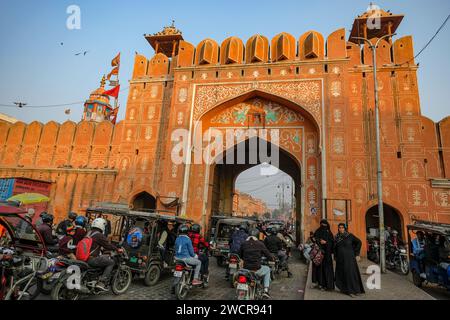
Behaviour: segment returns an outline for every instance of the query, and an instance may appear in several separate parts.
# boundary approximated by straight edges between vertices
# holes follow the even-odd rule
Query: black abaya
[[[358,265],[356,260],[356,256],[359,256],[361,245],[361,241],[352,234],[349,234],[340,241],[336,240],[335,245],[335,255],[336,265],[335,278],[336,286],[343,294],[356,294],[365,293],[361,278]]]
[[[321,264],[317,267],[313,262],[312,267],[312,282],[317,284],[322,288],[330,290],[334,289],[334,282],[333,261],[332,256],[334,245],[334,239],[332,234],[329,228],[324,227],[320,226],[314,234],[315,241],[321,248],[324,253],[324,257]],[[320,244],[320,240],[325,240],[327,244]]]

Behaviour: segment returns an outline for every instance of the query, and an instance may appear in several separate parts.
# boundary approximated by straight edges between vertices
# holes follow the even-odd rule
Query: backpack
[[[322,261],[324,257],[324,252],[320,249],[319,245],[315,244],[314,244],[309,254],[310,256],[310,258],[314,264],[314,265],[318,266],[321,265]]]
[[[80,240],[76,247],[76,259],[82,261],[86,262],[89,258],[91,254],[91,249],[93,241],[92,236],[100,232],[95,232],[91,234],[89,233],[81,240]]]

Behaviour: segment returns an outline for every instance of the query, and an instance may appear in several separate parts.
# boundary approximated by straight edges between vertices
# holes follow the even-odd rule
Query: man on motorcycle
[[[120,253],[124,250],[117,247],[109,242],[106,237],[104,233],[107,226],[107,221],[102,218],[96,218],[92,223],[90,231],[85,236],[92,238],[92,243],[90,255],[87,262],[91,267],[98,268],[104,268],[103,274],[95,286],[98,288],[105,291],[107,290],[107,282],[114,267],[115,262],[110,256],[105,254],[99,255],[102,249],[110,251],[116,251]]]
[[[175,245],[175,259],[182,260],[186,263],[195,267],[194,274],[194,278],[192,282],[192,286],[203,284],[200,278],[201,262],[198,258],[198,254],[195,254],[191,239],[188,237],[189,227],[185,224],[181,224],[178,230],[180,235],[176,238]]]
[[[43,223],[37,227],[38,232],[40,233],[42,237],[45,244],[50,251],[56,251],[57,249],[58,240],[57,238],[53,236],[52,228],[54,219],[53,215],[46,213],[41,217]]]
[[[285,251],[283,246],[283,242],[279,236],[279,233],[283,238],[283,235],[277,231],[279,230],[274,226],[273,226],[266,229],[268,236],[264,239],[264,243],[268,250],[275,256],[277,256],[280,261],[280,265],[286,268],[289,278],[292,277],[292,273],[288,270],[287,257],[286,251]]]
[[[209,254],[208,250],[209,248],[209,244],[200,233],[202,227],[198,224],[193,224],[190,228],[188,235],[192,242],[194,253],[198,255],[198,257],[202,264],[201,267],[201,275],[208,275],[209,258]]]
[[[59,253],[60,255],[68,257],[69,259],[76,260],[75,252],[76,246],[74,240],[75,231],[76,231],[74,226],[72,225],[66,225],[66,235],[59,240]]]
[[[241,245],[248,238],[248,234],[247,231],[248,225],[245,223],[241,223],[238,229],[234,231],[230,238],[229,243],[230,253],[232,253],[239,254]]]
[[[74,241],[74,245],[77,245],[79,241],[85,237],[87,231],[86,230],[87,221],[86,217],[82,216],[77,216],[77,218],[75,220],[75,232],[73,236]]]
[[[77,218],[77,214],[74,212],[69,212],[68,217],[69,218],[62,221],[57,225],[56,232],[56,233],[59,239],[60,238],[64,237],[66,233],[66,229],[68,225],[73,225],[76,218]]]
[[[266,247],[262,241],[258,240],[259,235],[260,231],[254,228],[249,231],[249,236],[245,242],[241,246],[239,254],[243,261],[243,267],[248,270],[255,272],[256,275],[263,278],[264,294],[265,298],[270,298],[269,292],[270,282],[270,273],[271,271],[269,267],[261,264],[261,260],[262,256],[264,256],[271,260],[274,260],[274,257]]]

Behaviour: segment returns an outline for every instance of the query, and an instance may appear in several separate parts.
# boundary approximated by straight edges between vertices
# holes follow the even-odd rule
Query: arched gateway
[[[227,101],[203,113],[193,128],[192,133],[193,151],[191,155],[191,164],[186,165],[186,178],[184,184],[186,196],[185,214],[206,226],[213,211],[231,215],[236,178],[242,172],[254,166],[264,163],[269,163],[291,176],[295,186],[295,214],[297,239],[302,239],[305,230],[310,230],[311,220],[320,216],[319,210],[321,195],[321,160],[319,150],[320,137],[317,124],[310,113],[296,103],[265,93],[256,91]],[[264,175],[269,175],[277,172],[260,172]],[[198,141],[200,137],[203,141],[201,145]]]

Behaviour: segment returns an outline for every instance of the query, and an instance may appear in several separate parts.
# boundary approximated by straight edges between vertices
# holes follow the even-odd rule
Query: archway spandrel
[[[201,85],[197,87],[194,102],[194,111],[193,116],[194,120],[198,120],[204,113],[232,98],[237,97],[256,90],[284,98],[288,100],[292,101],[301,106],[311,114],[315,119],[320,127],[321,125],[321,84],[320,80],[312,80],[310,81],[296,81],[274,82],[259,82],[235,84],[205,85]]]

